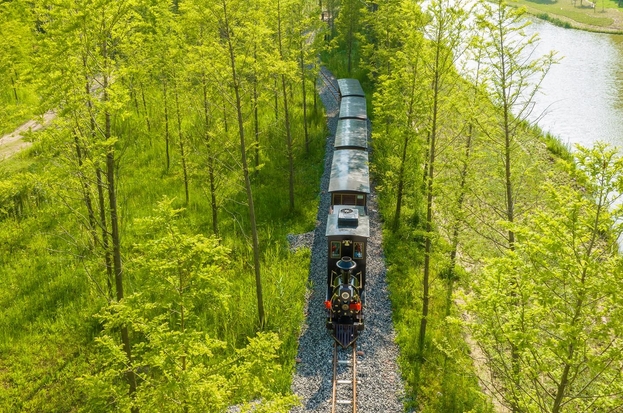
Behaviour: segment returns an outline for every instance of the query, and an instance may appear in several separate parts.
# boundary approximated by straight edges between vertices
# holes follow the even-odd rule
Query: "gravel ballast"
[[[330,200],[328,189],[333,151],[333,146],[338,117],[339,106],[336,98],[337,82],[330,72],[323,68],[317,86],[322,101],[326,109],[329,134],[326,144],[325,167],[320,186],[321,193],[316,228],[313,233],[288,236],[292,248],[311,245],[312,253],[309,276],[310,284],[313,288],[307,304],[307,318],[299,340],[298,362],[292,385],[292,392],[300,397],[302,406],[293,409],[290,413],[330,412],[333,340],[325,327],[325,312],[324,305],[327,268],[327,252],[325,232]],[[381,243],[381,230],[376,203],[376,196],[373,187],[367,204],[370,217],[370,237],[368,244],[365,317],[366,326],[358,340],[357,348],[359,352],[357,368],[359,384],[357,388],[358,411],[364,413],[403,413],[404,386],[397,366],[398,348],[394,341],[395,335],[392,322],[391,308],[385,276],[386,270]],[[340,350],[340,358],[347,358],[350,350]],[[351,406],[342,406],[337,411],[353,411]]]

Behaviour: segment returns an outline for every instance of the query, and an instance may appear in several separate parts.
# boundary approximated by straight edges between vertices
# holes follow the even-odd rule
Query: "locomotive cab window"
[[[331,244],[331,258],[341,258],[341,242],[339,241],[332,241]]]
[[[354,243],[354,247],[353,258],[356,259],[363,259],[364,257],[364,243],[362,242],[356,242]]]

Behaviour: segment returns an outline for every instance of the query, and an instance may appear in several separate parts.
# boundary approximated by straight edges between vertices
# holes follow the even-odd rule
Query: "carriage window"
[[[361,201],[357,202],[357,196],[354,194],[334,194],[333,197],[333,205],[356,205],[361,204]]]
[[[353,254],[354,254],[353,258],[356,259],[361,259],[363,258],[364,250],[364,243],[362,242],[355,242],[354,245],[354,250]]]
[[[339,241],[331,241],[331,248],[330,255],[331,253],[331,258],[341,258],[341,242]]]

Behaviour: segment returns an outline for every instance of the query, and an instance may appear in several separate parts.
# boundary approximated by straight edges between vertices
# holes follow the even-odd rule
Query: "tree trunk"
[[[170,142],[169,116],[168,112],[167,91],[167,83],[166,78],[163,82],[163,102],[164,108],[165,130],[165,140],[166,162],[166,168],[168,172],[170,165],[170,148],[169,150]]]
[[[304,60],[304,42],[302,38],[301,41],[300,55],[301,67],[302,92],[303,98],[303,113],[304,129],[305,145],[305,149],[306,153],[309,153],[309,137],[307,121],[307,115],[306,92],[306,80]]]
[[[277,76],[275,76],[274,81],[274,100],[275,116],[275,120],[278,121],[279,119],[279,113],[278,108],[279,110],[278,99],[279,101],[278,94],[278,80]]]
[[[427,211],[425,233],[424,271],[423,278],[422,315],[419,334],[419,354],[422,364],[424,360],[424,349],[430,298],[429,295],[432,246],[433,214],[433,203],[434,173],[436,152],[437,124],[441,70],[440,41],[438,37],[434,64],[433,85],[433,102],[431,124],[431,131],[429,136],[428,159],[426,178]]]
[[[452,302],[453,289],[456,276],[455,271],[457,251],[458,249],[458,240],[460,229],[460,220],[462,216],[462,210],[465,197],[465,189],[471,151],[473,131],[473,126],[471,123],[468,128],[468,132],[465,147],[465,157],[460,174],[459,195],[457,201],[457,206],[456,210],[458,215],[454,222],[451,241],[450,265],[447,282],[446,305],[445,313],[447,318],[450,314]]]
[[[108,196],[111,227],[111,236],[113,252],[113,264],[117,297],[118,302],[122,301],[124,297],[123,282],[123,272],[121,256],[121,250],[115,182],[115,166],[114,145],[111,145],[108,149],[106,156],[106,171],[108,187]],[[108,91],[109,84],[107,43],[108,39],[103,40],[102,55],[104,62],[103,88],[102,99],[106,106],[109,100]],[[132,366],[132,353],[128,329],[127,325],[121,325],[121,337],[125,354],[128,360],[129,366]],[[137,389],[136,378],[134,370],[130,367],[126,374],[129,385],[129,397],[133,400]],[[112,136],[111,129],[111,117],[110,113],[106,108],[105,115],[105,122],[104,137],[107,142]],[[132,407],[132,413],[138,413],[138,408]]]
[[[176,107],[176,111],[178,131],[178,135],[183,174],[185,194],[185,202],[187,206],[189,203],[189,179],[187,167],[187,161],[185,151],[184,139],[184,135],[182,129],[181,113],[179,105],[179,93],[178,86],[176,81],[174,85],[174,94]]]
[[[12,89],[14,97],[16,103],[19,103],[19,99],[16,84],[16,75],[10,77]],[[15,74],[15,71],[14,72]]]
[[[281,78],[284,108],[284,113],[286,133],[286,148],[288,160],[289,174],[289,203],[290,211],[293,211],[295,206],[294,201],[294,177],[293,154],[293,147],[289,115],[287,91],[285,74],[282,74]],[[282,46],[281,19],[280,16],[280,1],[277,0],[277,5],[278,11],[277,15],[278,23],[278,40],[279,52],[281,60],[284,61]]]
[[[218,236],[218,210],[216,198],[216,188],[214,170],[214,156],[212,152],[212,144],[209,131],[210,120],[209,113],[209,104],[207,90],[207,80],[204,72],[202,79],[203,83],[204,116],[205,128],[204,135],[207,149],[208,161],[208,171],[211,199],[212,223],[214,236]]]
[[[145,93],[144,90],[144,86],[142,82],[140,82],[139,85],[141,92],[142,103],[145,114],[145,119],[148,132],[151,132],[151,128],[149,114],[148,109],[146,103]],[[150,136],[150,145],[151,143],[151,134]]]
[[[74,134],[74,143],[79,171],[79,177],[83,193],[83,198],[87,209],[89,232],[93,240],[93,245],[96,246],[99,242],[97,236],[96,227],[97,225],[90,193],[90,187],[88,182],[85,178],[82,170],[83,166],[83,155],[77,131]]]
[[[257,87],[258,81],[257,71],[254,66],[253,98],[254,116],[255,142],[255,164],[254,173],[256,177],[259,174],[260,156],[259,115],[258,94]],[[258,46],[254,45],[254,61],[257,61],[257,47]]]
[[[110,302],[114,299],[113,286],[114,275],[113,270],[112,256],[110,248],[109,238],[110,236],[107,225],[105,196],[104,193],[104,185],[102,177],[102,172],[100,167],[96,166],[95,171],[96,175],[99,209],[100,226],[102,235],[102,247],[104,254],[104,262],[106,269],[107,278],[108,300]],[[85,74],[85,91],[88,98],[86,103],[89,114],[90,128],[90,135],[92,139],[95,139],[97,132],[97,127],[93,110],[93,106],[91,98],[91,87],[88,76]],[[87,63],[86,56],[83,56],[83,66],[86,74],[87,72]]]
[[[397,231],[400,225],[401,211],[404,187],[404,180],[406,160],[407,160],[408,146],[410,140],[410,136],[408,132],[405,132],[401,161],[398,178],[397,199],[393,225],[393,229]],[[406,131],[410,131],[413,115],[415,95],[415,83],[417,74],[414,70],[411,86],[410,95],[409,110],[405,127]],[[387,129],[390,124],[386,124]]]
[[[108,299],[109,302],[114,299],[113,286],[114,275],[113,268],[112,257],[109,240],[110,234],[108,228],[106,207],[104,190],[105,186],[102,177],[102,170],[97,166],[96,172],[98,195],[100,224],[102,235],[102,248],[104,252],[104,259],[107,275]]]

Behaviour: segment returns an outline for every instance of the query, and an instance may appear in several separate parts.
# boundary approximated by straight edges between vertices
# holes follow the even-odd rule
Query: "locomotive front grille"
[[[334,337],[336,340],[342,347],[347,348],[357,339],[358,333],[356,326],[352,324],[334,324]]]

